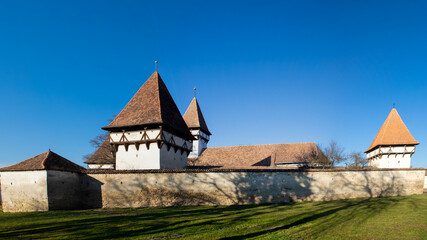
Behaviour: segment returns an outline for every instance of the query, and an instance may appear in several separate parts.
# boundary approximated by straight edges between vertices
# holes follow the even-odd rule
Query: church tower
[[[120,170],[145,169],[179,169],[187,167],[187,157],[191,150],[193,137],[190,132],[165,84],[156,70],[151,76],[141,87],[124,108],[110,124],[102,129],[109,131],[109,141],[115,154],[115,169]]]
[[[207,148],[207,144],[209,140],[211,134],[209,130],[205,121],[196,97],[194,97],[184,115],[184,119],[187,125],[195,139],[193,142],[193,148],[188,158],[196,158],[200,155],[203,150]]]
[[[393,106],[393,108],[382,126],[378,133],[369,147],[365,152],[370,166],[381,168],[410,168],[411,164],[411,158],[415,151],[416,147],[419,143],[414,138],[409,131],[400,117],[396,109]]]

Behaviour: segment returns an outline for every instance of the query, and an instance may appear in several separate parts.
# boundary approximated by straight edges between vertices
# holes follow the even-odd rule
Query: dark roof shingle
[[[395,108],[393,108],[379,131],[373,141],[369,147],[365,152],[365,153],[370,151],[378,146],[401,145],[416,145],[420,143],[415,140],[402,120]]]
[[[22,171],[43,170],[58,170],[62,171],[81,172],[86,169],[82,167],[59,155],[49,150],[49,151],[43,153],[13,165],[6,167],[0,169],[0,171]]]
[[[189,129],[195,128],[199,128],[206,132],[208,135],[212,135],[211,134],[208,128],[201,110],[199,105],[197,99],[194,97],[186,111],[183,117]]]
[[[112,122],[107,126],[102,129],[109,130],[120,129],[130,127],[138,127],[146,125],[164,125],[172,129],[172,131],[178,132],[182,136],[193,140],[193,138],[180,112],[166,86],[157,71],[150,76],[150,77],[141,87],[128,103]]]
[[[196,166],[210,166],[224,168],[238,168],[243,169],[261,167],[269,167],[279,163],[317,162],[327,162],[327,159],[315,143],[295,143],[291,144],[277,144],[259,145],[239,146],[223,147],[209,148],[205,149],[197,159],[191,159],[188,161]]]
[[[112,146],[110,144],[109,138],[106,138],[102,144],[100,146],[88,160],[83,163],[90,164],[115,164],[116,162],[113,152]]]

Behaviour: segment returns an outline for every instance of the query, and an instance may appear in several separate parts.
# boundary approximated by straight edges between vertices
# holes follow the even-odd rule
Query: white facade
[[[296,167],[301,168],[299,167],[303,167],[307,164],[301,163],[276,163],[275,166],[278,167],[289,167],[291,168]]]
[[[369,166],[373,167],[382,168],[411,168],[411,160],[412,154],[414,154],[416,148],[414,144],[409,146],[381,146],[367,153],[367,158],[369,162]]]
[[[115,169],[114,164],[88,164],[88,169]]]
[[[151,129],[153,130],[129,131],[121,133],[114,132],[110,134],[110,142],[116,145],[117,149],[116,156],[116,170],[156,169],[181,169],[187,167],[187,152],[191,151],[192,147],[192,143],[189,141],[161,129]]]
[[[49,211],[48,197],[47,174],[47,170],[36,170],[34,171],[23,171],[1,172],[1,184],[2,206],[3,211],[8,212],[18,212],[41,211]]]
[[[203,150],[207,148],[207,144],[209,141],[209,135],[203,132],[202,130],[198,129],[196,130],[190,130],[191,134],[197,139],[195,140],[193,140],[193,145],[192,150],[189,155],[189,158],[196,158],[200,155]]]

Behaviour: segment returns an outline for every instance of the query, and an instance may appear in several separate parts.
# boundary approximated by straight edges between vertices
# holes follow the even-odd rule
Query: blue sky
[[[83,166],[82,156],[93,151],[88,141],[101,132],[111,116],[119,112],[154,70],[154,60],[159,60],[159,72],[183,114],[193,97],[193,86],[198,88],[198,99],[212,135],[209,147],[220,146],[279,143],[314,142],[324,146],[333,139],[350,151],[366,151],[394,104],[416,140],[420,142],[412,162],[413,167],[427,167],[427,129],[425,125],[427,114],[427,18],[425,1],[157,1],[13,1],[0,1],[0,131],[0,166],[10,165],[51,149],[61,155]]]

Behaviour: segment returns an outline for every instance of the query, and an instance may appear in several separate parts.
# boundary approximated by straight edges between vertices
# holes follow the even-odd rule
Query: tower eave
[[[380,147],[398,146],[415,146],[420,144],[420,143],[416,141],[417,142],[405,144],[385,144],[377,145],[367,149],[364,153],[368,153],[375,150]]]
[[[192,130],[198,130],[204,132],[206,135],[211,136],[212,134],[211,135],[210,131],[200,127],[189,127],[190,132]]]
[[[120,132],[124,130],[125,131],[130,131],[143,130],[144,128],[151,129],[157,129],[161,127],[166,131],[171,132],[171,133],[184,138],[185,139],[190,140],[194,140],[195,138],[189,131],[188,134],[180,131],[175,130],[170,126],[162,122],[154,122],[156,123],[145,124],[133,125],[113,126],[114,127],[108,126],[102,127],[101,129],[111,132]]]

